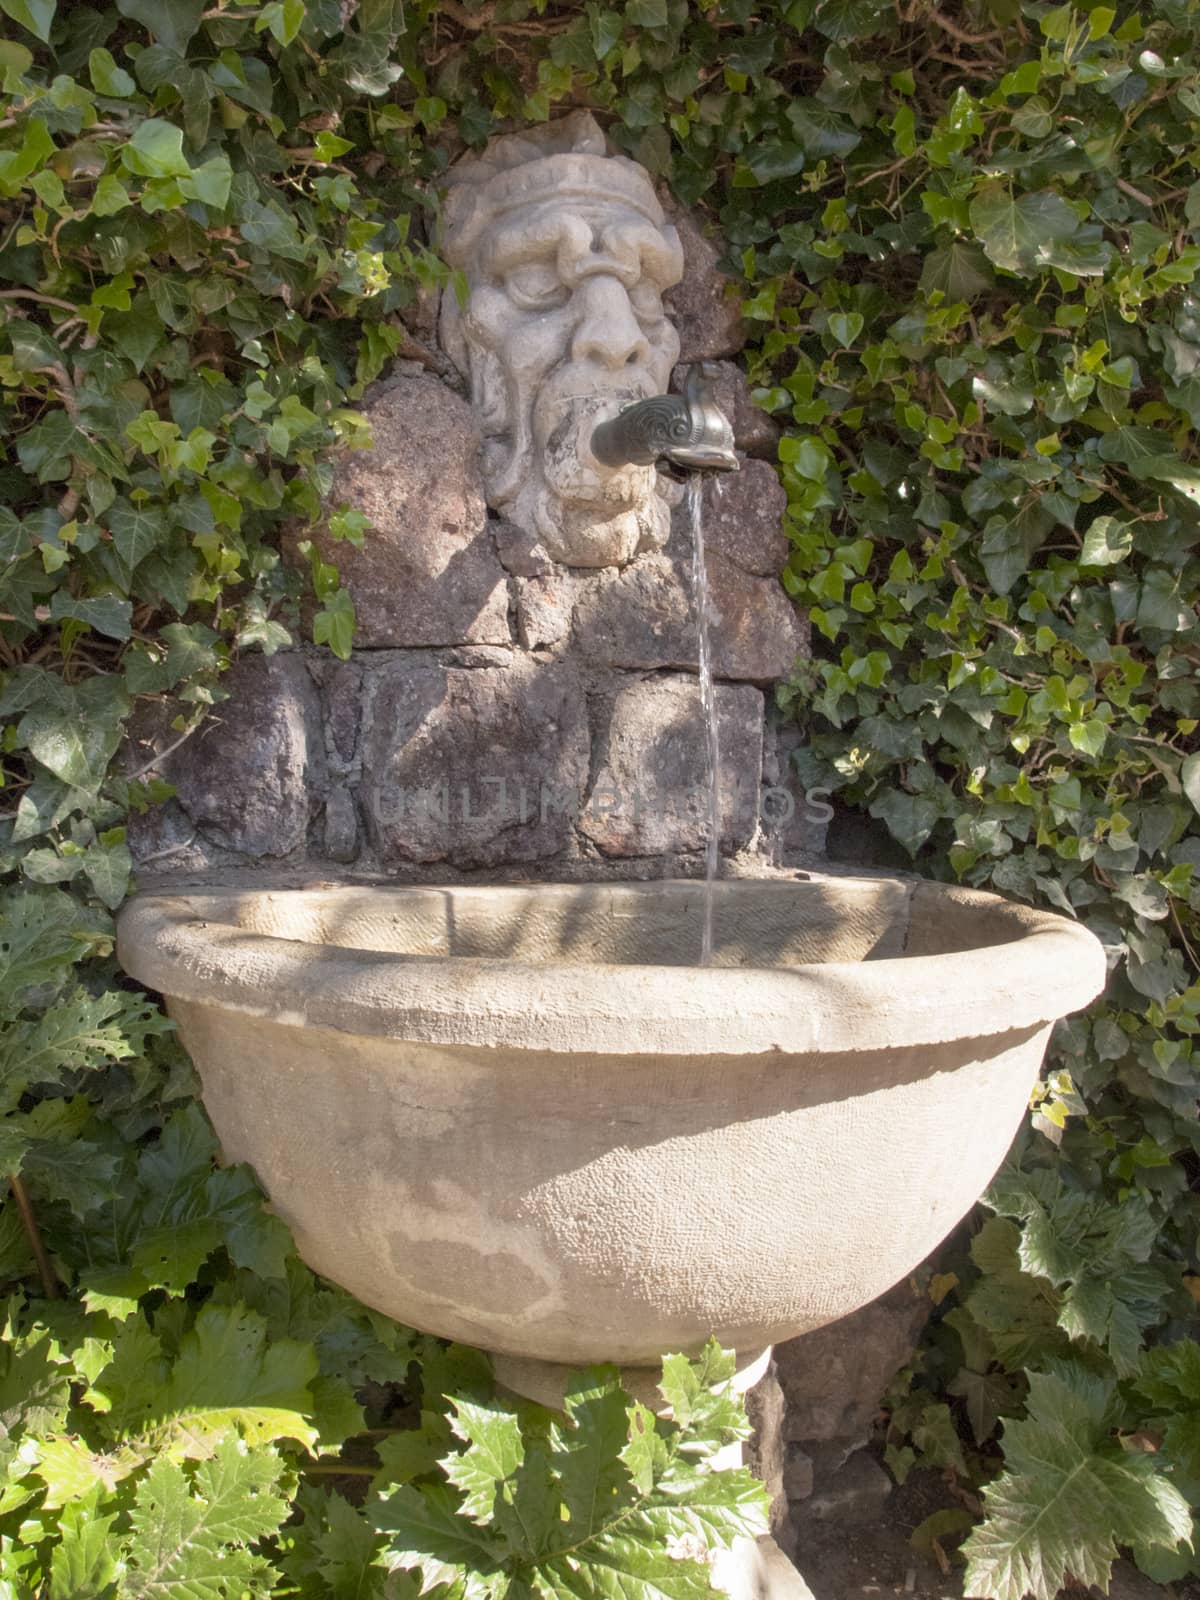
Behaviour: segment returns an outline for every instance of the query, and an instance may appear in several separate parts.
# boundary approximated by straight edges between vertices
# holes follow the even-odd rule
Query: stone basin
[[[550,1394],[563,1369],[610,1359],[640,1388],[665,1351],[695,1350],[713,1333],[750,1368],[766,1347],[851,1313],[914,1269],[970,1208],[1002,1160],[1025,1113],[1053,1020],[1086,1005],[1102,987],[1106,967],[1099,942],[1071,921],[991,895],[908,879],[802,876],[716,884],[714,965],[698,967],[703,887],[693,883],[217,890],[137,896],[120,915],[119,955],[132,976],[163,994],[195,1063],[226,1159],[250,1162],[308,1264],[377,1310],[420,1329],[487,1348],[517,1389]]]

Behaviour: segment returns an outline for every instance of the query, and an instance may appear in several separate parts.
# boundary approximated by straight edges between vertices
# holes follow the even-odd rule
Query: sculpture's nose
[[[581,311],[572,342],[572,354],[575,359],[590,359],[611,370],[647,362],[651,354],[649,345],[633,312],[628,293],[622,283],[611,274],[597,274],[585,278],[574,291]]]

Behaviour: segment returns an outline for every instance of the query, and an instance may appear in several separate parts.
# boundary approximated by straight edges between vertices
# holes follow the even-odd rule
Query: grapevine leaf
[[[219,1444],[212,1459],[201,1464],[191,1479],[179,1464],[165,1459],[156,1461],[138,1487],[131,1516],[132,1534],[127,1550],[128,1569],[121,1594],[129,1600],[238,1600],[246,1592],[265,1593],[273,1575],[268,1562],[247,1547],[276,1533],[289,1508],[278,1488],[282,1462],[272,1449],[250,1451],[232,1438]]]
[[[1126,1452],[1111,1440],[1113,1384],[1074,1365],[1055,1362],[1046,1371],[1031,1373],[1027,1417],[1004,1426],[1005,1472],[984,1490],[986,1519],[962,1547],[967,1559],[966,1590],[998,1600],[1052,1600],[1070,1573],[1076,1582],[1106,1589],[1119,1544],[1171,1548],[1191,1534],[1191,1516],[1187,1503],[1145,1456]]]

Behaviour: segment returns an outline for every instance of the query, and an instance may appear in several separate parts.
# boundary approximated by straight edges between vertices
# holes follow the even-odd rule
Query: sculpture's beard
[[[643,368],[626,370],[598,385],[596,368],[569,361],[553,371],[530,401],[528,396],[510,396],[513,412],[520,420],[502,461],[494,441],[484,461],[489,476],[489,498],[516,523],[538,537],[552,558],[572,567],[623,565],[644,549],[661,547],[669,537],[670,501],[677,497],[664,494],[655,466],[606,467],[593,458],[587,444],[597,423],[615,416],[626,404],[659,392],[659,386]]]

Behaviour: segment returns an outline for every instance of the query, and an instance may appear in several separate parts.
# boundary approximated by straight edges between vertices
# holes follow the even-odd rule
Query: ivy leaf
[[[1112,516],[1102,516],[1094,518],[1087,530],[1079,557],[1081,564],[1089,566],[1103,566],[1116,564],[1126,559],[1133,550],[1133,535],[1131,526]]]
[[[136,507],[120,496],[105,514],[112,537],[112,546],[119,559],[127,586],[132,580],[133,574],[141,561],[155,549],[166,533],[165,517],[161,506],[150,504]]]
[[[625,11],[626,20],[635,27],[654,29],[665,29],[669,23],[667,0],[627,0]]]
[[[862,136],[842,114],[813,99],[801,98],[792,101],[787,108],[787,117],[797,140],[805,154],[814,160],[826,158],[844,158],[861,144]]]
[[[313,618],[313,641],[317,644],[327,644],[338,659],[349,660],[351,653],[356,617],[353,601],[349,592],[343,588],[338,588]]]
[[[121,149],[121,161],[126,170],[134,174],[153,178],[188,177],[192,170],[182,150],[183,131],[174,124],[158,118],[147,118],[139,124],[130,140]]]
[[[1072,207],[1053,189],[1013,197],[1006,185],[992,184],[985,187],[969,205],[970,226],[989,260],[1002,269],[1022,275],[1030,275],[1048,262],[1051,254],[1079,228],[1079,219]]]
[[[65,590],[59,590],[53,596],[50,609],[52,620],[74,619],[108,637],[124,641],[131,637],[132,601],[112,596],[103,596],[88,598],[75,597]]]
[[[205,0],[117,0],[117,9],[121,15],[141,23],[165,48],[180,55],[199,26]]]
[[[987,1594],[997,1600],[1052,1600],[1068,1578],[1106,1590],[1119,1544],[1172,1549],[1191,1534],[1192,1519],[1186,1500],[1155,1468],[1150,1457],[1124,1451],[1112,1439],[1114,1385],[1077,1366],[1053,1362],[1047,1371],[1031,1373],[1026,1419],[1006,1422],[1003,1433],[1005,1472],[983,1490],[988,1520],[965,1541],[967,1592]]]
[[[118,65],[109,50],[98,46],[90,52],[88,60],[91,79],[98,94],[116,98],[128,98],[136,92],[137,85],[133,77]]]
[[[936,292],[941,293],[947,303],[970,303],[993,287],[994,278],[983,251],[969,243],[954,241],[932,251],[926,256],[920,279],[920,289],[927,297]]]
[[[892,835],[911,855],[915,855],[932,833],[940,815],[937,803],[926,796],[908,794],[892,787],[871,802],[870,813],[883,821]]]
[[[177,1463],[158,1459],[138,1486],[131,1515],[132,1532],[126,1552],[128,1565],[123,1592],[131,1600],[239,1600],[244,1593],[266,1593],[275,1575],[267,1561],[247,1548],[275,1534],[289,1512],[288,1503],[278,1488],[283,1463],[273,1450],[248,1452],[234,1439],[218,1445],[212,1460],[202,1463],[191,1478]]]
[[[0,9],[21,26],[25,28],[44,43],[48,42],[50,30],[57,8],[56,0],[0,0]]]

